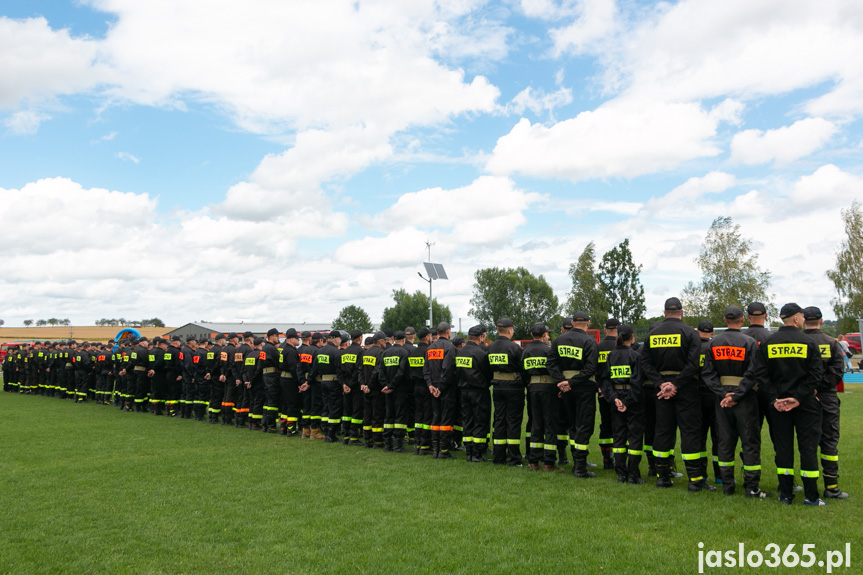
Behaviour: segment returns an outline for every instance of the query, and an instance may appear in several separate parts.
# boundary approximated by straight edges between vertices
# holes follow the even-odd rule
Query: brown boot
[[[306,427],[307,428],[302,428],[301,437],[302,438],[306,438],[306,439],[310,438],[310,428]]]
[[[321,433],[321,429],[319,428],[312,428],[310,432],[310,439],[325,439],[325,436]]]
[[[541,469],[546,472],[553,472],[560,473],[564,472],[564,468],[557,467],[550,465],[543,465]]]

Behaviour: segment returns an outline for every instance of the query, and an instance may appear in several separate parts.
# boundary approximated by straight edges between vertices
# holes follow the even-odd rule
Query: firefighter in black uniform
[[[90,353],[90,342],[84,342],[79,350],[77,350],[73,358],[75,377],[75,392],[76,402],[87,402],[87,388],[89,380],[89,376],[92,371],[92,363]]]
[[[189,336],[186,340],[186,344],[181,351],[181,359],[183,366],[183,381],[182,390],[179,402],[180,406],[180,417],[184,419],[191,418],[195,395],[195,378],[197,374],[197,357],[196,352],[198,343],[196,338]]]
[[[653,449],[658,476],[657,487],[672,487],[670,459],[675,445],[677,428],[680,428],[681,450],[689,480],[689,491],[716,491],[715,487],[706,483],[700,464],[701,453],[699,442],[701,423],[700,394],[697,377],[700,349],[700,340],[695,330],[682,323],[683,311],[679,298],[673,297],[665,301],[665,319],[651,332],[640,351],[642,359],[643,377],[653,382],[657,398],[656,405],[656,425]]]
[[[614,468],[618,476],[618,482],[627,482],[631,484],[643,484],[639,469],[643,453],[644,415],[644,405],[642,399],[642,378],[639,354],[630,347],[635,341],[634,329],[626,323],[618,326],[617,347],[608,354],[605,367],[599,373],[602,392],[612,406],[613,448]]]
[[[381,386],[381,391],[386,397],[386,407],[384,437],[384,451],[404,452],[404,439],[406,434],[408,418],[407,403],[407,396],[412,392],[408,370],[409,364],[408,360],[409,354],[408,350],[404,347],[405,335],[403,331],[396,331],[393,335],[393,343],[391,347],[385,350],[381,357],[378,376]],[[388,437],[386,425],[388,418],[391,422],[391,433]]]
[[[425,382],[432,396],[433,417],[432,424],[432,448],[436,459],[452,459],[451,449],[456,408],[455,404],[456,396],[457,376],[454,369],[456,349],[449,341],[451,333],[451,328],[447,322],[441,322],[437,327],[438,339],[432,343],[427,348],[423,374]]]
[[[301,379],[298,347],[300,340],[299,335],[293,327],[285,331],[285,341],[279,349],[279,367],[280,373],[279,382],[281,389],[280,433],[291,437],[298,434],[298,424],[301,413],[301,402],[300,389]]]
[[[220,416],[222,412],[222,402],[224,395],[224,384],[221,378],[222,352],[226,342],[226,338],[225,334],[218,334],[214,337],[215,343],[207,352],[207,372],[208,376],[207,381],[208,392],[207,405],[208,419],[211,424],[218,424]]]
[[[150,378],[150,408],[153,413],[158,416],[164,415],[164,410],[166,398],[167,384],[167,371],[168,367],[165,361],[165,355],[168,348],[167,341],[159,337],[155,337],[152,343],[152,347],[149,351],[149,359],[147,376]]]
[[[308,420],[311,427],[309,435],[310,439],[324,439],[324,435],[320,432],[323,421],[322,415],[324,407],[323,403],[322,390],[320,383],[316,378],[311,375],[314,368],[317,355],[325,345],[327,339],[325,335],[316,332],[312,335],[311,340],[310,362],[308,366],[307,378],[309,399],[309,403],[310,409],[308,413]]]
[[[74,362],[74,358],[77,352],[77,343],[73,340],[68,343],[64,355],[64,382],[65,398],[75,400],[75,385]],[[15,378],[20,390],[21,379],[20,378],[20,371],[17,371],[19,375]],[[20,349],[16,355],[16,363],[21,356]]]
[[[755,382],[750,371],[750,377],[744,378],[753,364],[758,345],[755,340],[740,332],[743,322],[743,310],[733,305],[726,308],[723,316],[728,329],[712,339],[706,349],[701,376],[704,383],[714,395],[718,463],[724,492],[727,496],[735,493],[735,474],[734,470],[735,454],[738,437],[742,446],[744,487],[747,497],[763,499],[771,496],[760,489],[761,463],[760,453],[761,441],[760,419],[757,399],[753,387]]]
[[[146,337],[142,337],[137,341],[137,345],[130,351],[129,360],[125,367],[127,378],[127,395],[126,402],[128,411],[141,412],[147,411],[145,403],[148,391],[148,383],[146,374],[148,370],[147,366],[149,357],[149,342]]]
[[[279,352],[276,346],[279,344],[279,329],[271,328],[267,333],[267,337],[262,348],[265,355],[263,362],[263,379],[265,400],[263,407],[263,417],[261,421],[261,428],[264,433],[276,433],[280,410],[282,403],[280,379]]]
[[[464,435],[463,439],[468,462],[483,462],[488,461],[483,455],[486,449],[486,442],[491,411],[491,404],[489,395],[492,373],[488,363],[487,353],[478,344],[484,340],[485,329],[481,324],[469,328],[467,345],[457,351],[454,363],[461,400]]]
[[[415,440],[415,426],[414,415],[416,410],[414,394],[412,390],[408,395],[407,400],[407,405],[408,421],[406,435],[406,443],[416,445]],[[415,348],[416,334],[417,332],[415,328],[409,326],[404,329],[406,340],[404,346],[411,355]]]
[[[341,420],[342,398],[342,389],[338,379],[338,374],[341,367],[341,353],[338,347],[341,340],[339,332],[334,330],[329,333],[326,345],[317,350],[309,377],[311,381],[317,382],[321,391],[322,402],[321,421],[325,442],[330,443],[337,441],[337,433]],[[312,428],[312,438],[314,439],[314,428]]]
[[[362,366],[359,376],[360,388],[364,395],[363,428],[366,448],[384,448],[383,433],[383,426],[385,414],[385,397],[381,392],[378,369],[386,343],[386,337],[383,331],[378,331],[372,337],[371,346],[363,351]]]
[[[302,413],[299,425],[302,433],[301,438],[310,438],[312,402],[312,396],[311,387],[308,381],[308,373],[311,368],[314,349],[311,344],[312,333],[304,330],[301,334],[301,343],[298,349],[298,355],[300,363],[300,385],[306,389],[301,391]]]
[[[432,404],[432,397],[423,377],[423,370],[426,354],[431,338],[431,334],[429,328],[423,327],[417,333],[418,344],[409,348],[409,373],[413,386],[414,408],[415,446],[415,455],[424,455],[433,454],[431,432],[431,427],[433,415]]]
[[[199,342],[199,346],[195,351],[196,369],[194,393],[192,407],[195,421],[204,421],[204,416],[208,407],[209,401],[209,377],[208,356],[212,345],[209,339],[205,338]]]
[[[238,334],[232,332],[228,334],[227,341],[220,354],[220,380],[224,386],[224,393],[221,404],[222,410],[222,425],[232,425],[236,412],[236,400],[239,389],[239,383],[240,379],[236,361],[238,353],[239,338]]]
[[[746,313],[750,323],[749,327],[741,331],[746,335],[752,337],[760,347],[770,337],[772,333],[765,325],[767,318],[766,308],[762,302],[752,302],[747,307]],[[771,419],[775,411],[769,404],[767,393],[756,383],[755,387],[756,395],[759,407],[759,427],[762,428],[765,420],[767,421],[769,433],[772,441],[772,426]]]
[[[843,352],[837,341],[820,330],[823,321],[821,310],[815,306],[803,309],[805,324],[804,333],[815,339],[819,347],[824,374],[817,388],[817,395],[822,413],[822,421],[820,446],[823,477],[825,489],[823,498],[846,499],[849,495],[838,488],[839,469],[838,464],[838,447],[840,427],[840,401],[837,395],[837,385],[842,381],[844,370]]]
[[[252,337],[252,343],[254,347],[247,351],[244,358],[243,385],[247,392],[249,423],[249,430],[261,430],[261,423],[263,416],[263,407],[265,395],[264,391],[263,372],[268,355],[262,350],[265,339],[258,337]]]
[[[533,341],[526,346],[521,355],[523,380],[531,397],[529,404],[532,411],[528,459],[530,471],[540,470],[550,472],[564,472],[563,468],[555,466],[557,454],[557,434],[559,425],[560,409],[558,396],[559,392],[554,379],[547,371],[547,358],[550,351],[548,329],[544,323],[534,323],[530,330]],[[539,466],[541,460],[543,465]]]
[[[501,318],[496,322],[497,338],[488,348],[488,363],[492,372],[494,416],[493,435],[493,463],[498,464],[506,463],[510,466],[521,466],[520,444],[522,431],[522,424],[525,407],[525,384],[522,378],[522,348],[512,341],[515,329],[512,320],[508,318]]]
[[[612,422],[612,407],[600,389],[597,399],[597,405],[600,416],[599,435],[598,442],[603,456],[603,469],[615,469],[615,464],[612,458],[613,429]],[[609,318],[604,325],[605,336],[597,345],[597,374],[603,371],[609,353],[616,348],[618,331],[621,322],[616,318]]]
[[[167,347],[163,345],[163,361],[165,365],[165,380],[166,382],[165,399],[166,416],[175,417],[178,415],[177,411],[179,399],[181,393],[183,378],[183,366],[181,358],[181,338],[178,336],[172,336],[170,343],[166,341]]]
[[[704,364],[706,350],[714,334],[714,325],[708,320],[701,320],[697,325],[696,330],[701,340],[699,356],[698,384],[700,393],[702,421],[699,439],[701,451],[700,465],[702,473],[707,481],[708,459],[712,460],[715,483],[722,483],[721,474],[718,463],[718,439],[716,430],[715,397],[714,392],[707,387],[700,375]],[[712,445],[712,452],[709,456],[707,450],[707,440],[709,434]]]
[[[339,379],[342,386],[343,398],[343,408],[342,423],[343,443],[358,446],[362,444],[360,437],[361,433],[363,412],[363,394],[359,386],[359,374],[363,349],[361,345],[363,333],[357,328],[350,333],[350,343],[341,353],[341,369],[339,373]]]
[[[821,436],[821,409],[815,393],[823,378],[823,368],[817,343],[813,338],[798,331],[804,324],[802,309],[794,302],[783,306],[779,313],[784,325],[759,347],[754,366],[756,382],[765,392],[772,410],[772,440],[774,444],[775,460],[779,482],[779,498],[782,503],[791,504],[793,499],[794,437],[796,432],[800,457],[800,471],[807,505],[822,506],[827,504],[818,497],[818,478],[820,474],[817,452]]]
[[[252,332],[247,331],[242,334],[242,343],[236,348],[235,355],[235,369],[238,379],[235,401],[235,426],[239,428],[244,428],[249,424],[250,414],[250,387],[245,386],[247,368],[246,359],[253,350],[255,337]]]
[[[573,477],[590,478],[596,475],[587,468],[588,445],[595,426],[596,396],[598,389],[594,377],[597,367],[597,343],[585,331],[589,325],[589,315],[582,311],[577,311],[572,318],[573,329],[560,335],[552,344],[547,363],[548,372],[556,381],[563,395],[567,413],[571,450],[574,458]]]

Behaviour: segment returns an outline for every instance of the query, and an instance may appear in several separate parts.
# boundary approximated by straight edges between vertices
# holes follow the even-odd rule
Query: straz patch
[[[533,369],[542,369],[546,368],[547,357],[530,357],[524,359],[524,370]]]
[[[303,353],[304,354],[299,354],[299,358],[301,363],[305,363],[310,364],[312,363],[312,356],[311,354]]]
[[[509,361],[508,360],[509,355],[505,354],[488,354],[489,365],[508,365]]]
[[[803,359],[807,358],[807,344],[767,344],[768,359],[787,358],[794,358]]]
[[[409,357],[409,366],[414,368],[423,367],[424,365],[424,361],[425,361],[423,357]]]
[[[400,356],[389,356],[383,358],[383,365],[386,367],[397,367],[400,363]]]
[[[255,365],[256,363],[256,359],[254,356],[250,356],[245,359],[245,365]]]
[[[830,346],[829,344],[825,344],[823,345],[819,345],[819,349],[821,354],[822,359],[829,359],[831,356],[830,350]]]
[[[736,361],[745,361],[746,357],[746,351],[744,347],[724,346],[716,346],[712,348],[711,347],[714,360],[719,361],[725,360]]]
[[[598,363],[605,363],[607,362],[607,358],[610,352],[608,351],[599,351],[598,354]]]
[[[357,360],[357,355],[355,354],[344,354],[341,356],[341,360],[343,364],[355,364]]]
[[[473,357],[455,357],[455,363],[456,367],[463,368],[472,368],[473,364]]]
[[[228,359],[228,353],[226,352],[221,352],[220,355],[220,360],[223,361],[227,361]]]
[[[582,359],[583,349],[579,347],[563,345],[559,345],[557,348],[559,356],[562,357],[580,360]]]
[[[443,360],[444,356],[444,351],[441,347],[436,349],[427,349],[427,359],[432,360]]]
[[[610,378],[615,379],[631,378],[632,374],[631,370],[631,366],[625,365],[621,366],[612,366],[610,369]]]
[[[319,354],[317,357],[317,363],[320,364],[329,364],[330,362],[330,357],[327,355],[323,354]]]
[[[376,356],[367,355],[363,357],[363,365],[368,366],[375,366],[376,364]]]
[[[681,347],[681,334],[670,334],[668,335],[654,335],[650,336],[650,348],[675,347]]]

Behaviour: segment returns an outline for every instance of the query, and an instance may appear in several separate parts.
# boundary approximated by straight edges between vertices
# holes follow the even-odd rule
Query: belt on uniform
[[[668,370],[666,371],[661,371],[660,373],[663,375],[678,375],[682,372],[678,371]]]
[[[337,375],[335,374],[323,374],[318,376],[318,381],[325,382],[329,382],[336,381],[337,379]]]
[[[281,377],[292,379],[294,376],[291,372],[285,371],[281,371]]]
[[[550,384],[554,383],[553,378],[549,375],[536,375],[530,377],[529,384]]]
[[[617,383],[613,385],[613,386],[615,390],[626,390],[630,389],[630,384]]]
[[[726,386],[732,386],[737,387],[743,378],[738,376],[721,376],[720,381],[721,385]]]
[[[278,370],[274,367],[264,367],[262,371],[263,374],[269,374],[274,373]]]
[[[65,368],[72,368],[73,366],[73,364],[71,363],[66,363],[65,366]]]
[[[146,367],[142,366],[135,366],[133,370],[134,371],[146,371]]]
[[[517,374],[513,372],[493,372],[493,380],[510,381],[515,381],[517,378]]]
[[[652,387],[654,386],[654,382],[652,381],[646,380],[642,382],[642,385],[646,387]]]
[[[562,372],[565,379],[570,379],[580,374],[580,370],[566,370]]]

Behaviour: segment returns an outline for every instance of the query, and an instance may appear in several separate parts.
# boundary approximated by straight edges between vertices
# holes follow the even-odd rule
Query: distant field
[[[458,461],[446,461],[270,435],[191,421],[122,412],[110,407],[14,394],[0,393],[0,528],[0,573],[243,573],[260,574],[523,573],[697,573],[699,541],[708,549],[762,549],[768,544],[814,544],[818,558],[850,541],[854,553],[851,569],[834,569],[835,573],[863,573],[863,479],[863,385],[848,385],[852,393],[843,395],[843,438],[840,446],[841,486],[853,496],[820,509],[804,507],[800,496],[792,507],[712,493],[689,494],[683,482],[669,490],[618,484],[613,470],[591,480]],[[765,446],[763,488],[774,492],[777,484],[771,446]],[[827,572],[816,566],[810,569],[760,569],[770,573]],[[720,573],[748,571],[734,568],[705,570]],[[595,445],[590,460],[600,460]]]

